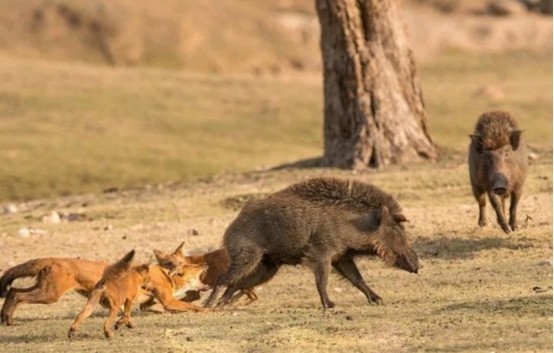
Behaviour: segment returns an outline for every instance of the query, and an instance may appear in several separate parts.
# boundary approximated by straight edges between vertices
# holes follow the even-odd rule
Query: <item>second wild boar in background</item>
[[[499,111],[491,111],[482,114],[478,120],[474,132],[470,137],[469,155],[468,159],[470,179],[473,192],[479,206],[479,217],[478,222],[479,226],[487,225],[486,208],[486,199],[487,195],[496,213],[498,223],[506,234],[517,229],[517,207],[522,194],[523,187],[526,176],[528,163],[528,156],[527,149],[521,136],[522,132],[519,128],[517,123],[507,112]],[[505,211],[505,200],[510,197],[509,224],[506,220]]]

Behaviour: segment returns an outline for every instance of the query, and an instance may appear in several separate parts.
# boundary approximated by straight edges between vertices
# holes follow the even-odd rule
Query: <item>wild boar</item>
[[[417,274],[419,267],[418,256],[408,242],[403,223],[407,221],[398,203],[388,194],[372,185],[357,181],[351,181],[332,178],[317,178],[295,184],[264,199],[252,201],[246,204],[224,234],[223,245],[230,257],[230,266],[219,278],[205,306],[213,306],[222,286],[228,287],[217,304],[221,307],[227,304],[237,290],[256,286],[271,279],[282,265],[306,264],[314,273],[318,292],[324,309],[334,307],[334,303],[329,299],[326,288],[328,276],[332,266],[366,296],[369,302],[381,303],[382,299],[367,286],[353,260],[358,255],[377,255],[387,264]]]
[[[486,199],[487,195],[496,213],[498,223],[505,233],[517,230],[517,207],[522,194],[523,187],[527,172],[528,158],[527,150],[522,138],[522,132],[519,128],[517,122],[505,111],[491,111],[482,114],[476,124],[474,133],[470,136],[469,155],[468,159],[470,179],[473,193],[479,205],[479,214],[478,225],[483,226],[487,225],[486,208]],[[510,196],[509,225],[505,217],[505,200]]]

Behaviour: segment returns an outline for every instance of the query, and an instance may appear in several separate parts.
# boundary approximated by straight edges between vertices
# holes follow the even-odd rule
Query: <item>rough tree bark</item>
[[[426,116],[420,83],[418,78],[412,53],[407,43],[403,25],[395,0],[316,0],[316,6],[321,27],[321,44],[324,73],[324,152],[323,163],[328,166],[359,169],[370,167],[378,167],[422,159],[435,159],[438,153],[428,131]]]

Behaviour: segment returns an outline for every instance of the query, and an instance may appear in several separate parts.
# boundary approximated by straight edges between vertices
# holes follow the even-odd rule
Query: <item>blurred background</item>
[[[176,182],[186,182],[221,174],[261,169],[321,156],[323,103],[319,25],[313,0],[175,0],[153,1],[121,0],[0,0],[0,202]],[[486,109],[507,109],[520,121],[533,154],[552,153],[552,1],[514,0],[399,0],[422,82],[432,136],[441,149],[441,158],[464,154],[477,116]]]

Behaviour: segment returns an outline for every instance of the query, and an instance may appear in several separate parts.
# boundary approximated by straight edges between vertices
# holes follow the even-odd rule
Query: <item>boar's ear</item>
[[[515,130],[511,132],[510,137],[510,143],[512,147],[513,150],[516,150],[519,146],[522,132],[524,131],[522,130]]]
[[[407,218],[402,214],[393,214],[392,217],[395,221],[399,223],[404,222],[409,222]]]
[[[470,134],[469,136],[474,146],[476,151],[479,153],[483,152],[482,140],[482,136],[479,134]]]
[[[173,254],[182,254],[182,250],[184,245],[184,242],[183,242],[174,250]]]
[[[391,217],[390,212],[387,206],[382,206],[381,215],[380,223],[382,224],[388,220],[391,220]]]

